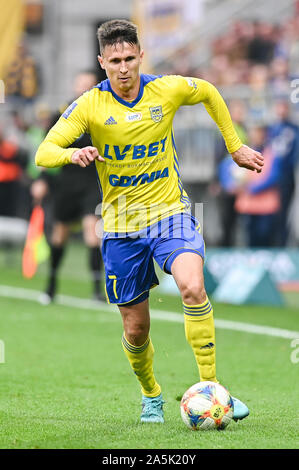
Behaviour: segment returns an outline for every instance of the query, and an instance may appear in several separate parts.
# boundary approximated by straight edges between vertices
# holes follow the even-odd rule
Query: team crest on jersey
[[[160,104],[159,106],[151,107],[149,108],[152,120],[157,123],[161,121],[163,117],[162,107]]]

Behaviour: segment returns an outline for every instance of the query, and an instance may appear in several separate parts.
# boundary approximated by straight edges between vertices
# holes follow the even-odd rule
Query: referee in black
[[[96,206],[101,202],[101,195],[97,180],[97,176],[94,162],[83,170],[79,165],[68,165],[64,166],[54,173],[47,171],[42,171],[39,177],[32,183],[31,192],[34,201],[39,204],[48,193],[53,198],[54,220],[50,238],[51,253],[48,279],[46,289],[40,299],[43,304],[48,304],[53,301],[57,290],[57,277],[59,268],[61,264],[70,232],[70,225],[75,221],[82,220],[83,237],[86,245],[89,249],[89,266],[92,274],[93,284],[93,300],[106,301],[106,298],[101,289],[101,281],[103,268],[99,240],[96,231],[96,225],[99,220],[95,213]],[[75,98],[79,96],[97,84],[97,75],[91,71],[79,72],[75,79],[74,86]],[[80,148],[93,145],[88,134],[83,134],[69,147]],[[56,113],[53,117],[50,129],[60,117],[60,113]]]

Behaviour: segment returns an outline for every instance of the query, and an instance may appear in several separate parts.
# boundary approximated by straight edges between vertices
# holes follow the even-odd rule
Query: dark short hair
[[[128,44],[140,46],[138,37],[137,26],[130,21],[124,20],[115,19],[104,23],[98,28],[97,32],[97,36],[99,41],[100,53],[101,54],[106,46],[110,46],[119,43],[127,42]]]

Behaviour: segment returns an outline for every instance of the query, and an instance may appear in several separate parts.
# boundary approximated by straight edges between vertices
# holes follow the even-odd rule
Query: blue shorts
[[[187,213],[180,213],[160,221],[138,232],[122,234],[105,233],[103,239],[102,252],[105,269],[107,298],[109,303],[116,303],[120,305],[133,305],[145,300],[149,295],[149,290],[160,283],[155,272],[153,259],[157,262],[161,269],[171,275],[171,266],[175,258],[183,252],[194,252],[204,258],[204,241],[200,231],[200,224],[193,216]]]

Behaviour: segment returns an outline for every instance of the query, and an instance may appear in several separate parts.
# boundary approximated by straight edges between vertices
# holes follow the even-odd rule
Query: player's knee
[[[141,323],[135,323],[130,325],[126,326],[125,331],[125,335],[128,341],[132,344],[136,346],[140,346],[140,345],[144,344],[148,337],[149,332],[148,327],[148,326]]]
[[[181,294],[183,302],[188,305],[197,305],[202,303],[206,301],[207,295],[204,286],[200,283],[194,282],[190,282],[192,283],[186,284],[181,288]]]

